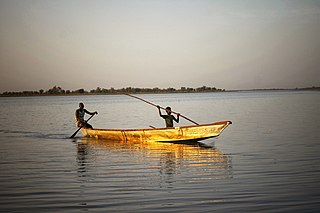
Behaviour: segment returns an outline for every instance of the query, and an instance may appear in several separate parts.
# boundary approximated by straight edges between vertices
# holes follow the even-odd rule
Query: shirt
[[[173,115],[161,115],[162,118],[165,119],[166,125],[166,127],[173,127],[173,120],[175,120],[178,124],[179,120],[180,119],[176,119]]]

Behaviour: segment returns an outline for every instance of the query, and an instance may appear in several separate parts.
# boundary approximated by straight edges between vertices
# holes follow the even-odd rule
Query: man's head
[[[84,104],[83,103],[79,103],[79,108],[82,109],[84,108]]]
[[[166,107],[166,111],[169,116],[171,113],[171,107]]]

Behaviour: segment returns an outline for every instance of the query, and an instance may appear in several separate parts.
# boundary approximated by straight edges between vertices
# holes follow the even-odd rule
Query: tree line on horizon
[[[45,91],[46,90],[41,89],[37,91],[31,91],[9,92],[4,92],[0,95],[3,96],[26,96],[49,95],[71,95],[76,94],[74,95],[81,94],[112,94],[135,93],[184,93],[207,92],[221,92],[226,90],[224,89],[219,89],[215,87],[210,87],[204,86],[196,88],[186,87],[182,87],[179,89],[171,88],[171,87],[163,89],[157,87],[153,88],[142,88],[128,87],[124,88],[116,89],[112,87],[109,89],[98,87],[89,91],[87,91],[83,88],[75,90],[65,90],[59,86],[54,86],[54,87],[50,89]]]

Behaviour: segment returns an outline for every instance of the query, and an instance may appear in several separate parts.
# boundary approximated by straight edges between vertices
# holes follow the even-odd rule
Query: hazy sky
[[[276,88],[289,88],[315,86],[320,86],[320,1],[298,0],[229,0],[82,0],[0,0],[0,92],[13,91],[48,89],[56,85],[72,90],[82,88],[89,90],[98,87],[113,88],[132,87],[164,88],[171,87],[178,88],[182,86],[189,87],[212,86],[227,89]]]

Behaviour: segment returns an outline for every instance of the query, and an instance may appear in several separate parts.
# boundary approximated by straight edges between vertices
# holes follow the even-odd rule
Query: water
[[[159,116],[156,108],[135,99],[125,96],[81,96],[0,98],[1,113],[0,132],[0,212],[7,212],[318,212],[320,208],[320,154],[320,137],[319,133],[320,121],[320,92],[231,92],[227,93],[139,95],[142,98],[165,107],[170,104],[172,109],[200,123],[210,123],[215,121],[228,120],[234,122],[218,138],[207,140],[200,144],[138,143],[123,143],[82,138],[80,131],[75,139],[67,139],[76,129],[74,125],[74,112],[80,102],[84,102],[86,109],[100,113],[89,121],[96,128],[146,128],[150,125],[160,127],[164,126],[164,122]],[[190,125],[188,121],[181,119],[180,125]]]

